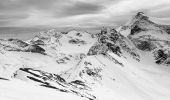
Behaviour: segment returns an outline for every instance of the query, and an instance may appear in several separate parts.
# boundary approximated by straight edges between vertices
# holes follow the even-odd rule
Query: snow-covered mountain
[[[119,32],[123,33],[122,34],[126,33],[126,37],[130,39],[132,41],[136,48],[140,50],[140,51],[149,52],[151,53],[148,55],[154,56],[155,62],[158,64],[162,64],[169,65],[170,63],[170,57],[169,59],[170,53],[169,54],[170,48],[170,25],[163,25],[155,23],[155,22],[159,22],[155,20],[157,19],[155,17],[153,21],[153,17],[151,17],[151,18],[145,15],[141,12],[139,12],[135,17],[124,26],[123,25],[120,29],[119,27]],[[160,21],[159,23],[161,23]]]
[[[150,100],[170,100],[170,80],[168,80],[170,76],[170,56],[170,26],[166,25],[161,25],[156,18],[149,17],[140,12],[124,25],[116,29],[102,29],[100,33],[96,34],[74,30],[67,32],[58,32],[54,29],[36,34],[34,38],[26,41],[22,41],[17,39],[0,40],[0,97],[4,100],[20,100],[24,99],[32,100],[45,99],[54,100],[54,99],[65,100],[71,99],[78,100]]]

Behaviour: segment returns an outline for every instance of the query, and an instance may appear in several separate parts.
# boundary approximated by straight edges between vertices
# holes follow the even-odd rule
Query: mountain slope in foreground
[[[169,81],[170,74],[169,61],[170,44],[169,37],[170,39],[169,31],[170,27],[167,25],[156,24],[156,20],[147,16],[142,13],[139,13],[131,19],[127,24],[117,29],[102,29],[100,33],[96,34],[74,30],[69,32],[58,32],[54,29],[46,32],[39,32],[34,38],[27,41],[23,41],[16,39],[0,40],[0,97],[4,100],[17,100],[26,99],[30,100],[47,99],[52,100],[56,99],[65,100],[71,99],[78,100],[170,100],[170,79]]]

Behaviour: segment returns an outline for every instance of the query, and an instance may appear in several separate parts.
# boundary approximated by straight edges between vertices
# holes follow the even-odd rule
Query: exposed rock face
[[[155,63],[160,64],[167,64],[169,57],[168,56],[164,56],[162,57],[157,55],[161,54],[159,55],[165,54],[162,52],[170,51],[170,47],[169,42],[170,44],[169,32],[170,26],[168,25],[160,25],[152,21],[149,16],[144,15],[144,13],[140,12],[131,20],[131,21],[124,26],[124,29],[122,28],[121,32],[123,30],[130,30],[130,32],[128,36],[127,36],[132,42],[136,47],[138,49],[142,51],[149,52],[150,52],[151,55],[155,57]],[[158,56],[155,56],[156,55]]]
[[[30,47],[29,45],[25,51],[28,52],[40,53],[45,54],[45,50],[39,46],[35,45],[30,45]]]
[[[158,64],[166,64],[166,65],[170,64],[170,57],[169,59],[170,55],[170,51],[167,51],[165,50],[160,49],[154,52],[154,56],[156,61],[154,61]]]
[[[93,78],[93,80],[102,80],[102,75],[100,75],[100,74],[102,70],[101,68],[92,68],[86,67],[80,72],[80,76],[84,74],[87,74],[88,76]]]
[[[132,40],[135,45],[139,50],[146,51],[151,51],[155,49],[156,47],[156,46],[153,42],[146,39],[143,40],[139,39],[134,39]]]
[[[29,68],[20,68],[20,69],[16,71],[13,77],[16,78],[23,80],[32,81],[40,85],[41,86],[57,90],[57,91],[73,94],[86,98],[90,100],[96,100],[96,97],[91,94],[90,93],[91,89],[90,87],[86,85],[87,84],[81,81],[82,80],[77,80],[69,82],[68,82],[63,78],[59,75],[46,72],[39,70],[37,70]],[[83,90],[85,92],[80,92]],[[20,74],[21,74],[23,76],[20,76]],[[20,73],[25,73],[23,74]]]
[[[30,41],[31,44],[36,45],[45,45],[44,41],[40,40],[35,40],[37,41]]]
[[[7,40],[14,44],[20,46],[18,47],[23,47],[23,48],[27,46],[28,46],[28,44],[21,40],[17,39],[9,39]]]
[[[131,33],[129,34],[134,35],[136,33],[142,32],[143,31],[147,31],[141,28],[137,25],[136,25],[131,29]]]
[[[95,46],[89,50],[94,53],[90,53],[93,54],[99,54],[104,53],[108,51],[112,52],[117,55],[120,56],[123,54],[121,53],[125,51],[126,52],[135,59],[139,61],[140,59],[140,57],[137,52],[136,52],[134,47],[133,47],[129,44],[127,43],[131,41],[130,40],[122,35],[114,29],[106,30],[105,28],[104,33],[102,30],[101,32],[103,33],[98,33],[101,35],[98,35],[98,41],[100,45]],[[101,51],[101,50],[104,52],[97,53],[97,51]],[[104,48],[106,49],[101,49]]]
[[[106,52],[107,52],[108,48],[108,47],[102,44],[98,44],[93,46],[89,49],[87,56],[88,54],[88,56],[93,55],[97,55],[102,54]]]
[[[170,34],[169,33],[170,26],[168,25],[160,25],[156,23],[155,23],[149,19],[150,18],[145,15],[143,14],[145,13],[139,13],[132,19],[131,23],[128,24],[129,27],[131,27],[131,34],[129,35],[132,35],[147,31],[154,31],[158,33],[166,34]]]
[[[72,39],[68,41],[70,42],[68,43],[74,44],[78,44],[85,45],[87,43],[85,41],[78,39]]]
[[[21,40],[15,39],[10,39],[6,40],[1,40],[0,43],[1,48],[5,49],[3,50],[12,51],[16,51],[31,52],[44,54],[45,52],[45,50],[39,46],[35,45],[31,45]]]

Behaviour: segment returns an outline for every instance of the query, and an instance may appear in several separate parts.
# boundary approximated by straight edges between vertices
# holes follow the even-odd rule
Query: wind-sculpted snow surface
[[[100,33],[95,34],[86,32],[73,30],[68,32],[58,32],[54,29],[48,31],[37,33],[34,38],[27,41],[23,41],[16,39],[0,40],[0,99],[5,100],[48,100],[57,100],[55,99],[64,100],[72,99],[77,100],[170,100],[170,79],[169,81],[170,73],[170,42],[169,25],[161,25],[154,19],[147,16],[140,12],[130,20],[127,24],[116,29],[103,28]]]

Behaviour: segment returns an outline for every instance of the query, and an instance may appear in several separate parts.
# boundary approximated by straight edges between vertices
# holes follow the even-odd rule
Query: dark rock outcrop
[[[74,44],[78,44],[85,45],[87,43],[85,41],[78,39],[72,39],[68,41],[70,42],[68,43]]]
[[[144,51],[151,51],[155,49],[156,48],[156,44],[155,46],[154,44],[152,41],[146,40],[142,40],[134,39],[133,42],[138,49]]]
[[[39,85],[47,88],[54,89],[58,91],[63,92],[74,94],[79,96],[82,97],[86,98],[90,100],[96,100],[96,97],[89,93],[88,92],[92,89],[86,85],[87,84],[81,81],[82,80],[77,80],[69,82],[68,82],[63,78],[59,75],[46,72],[40,70],[36,70],[31,68],[21,68],[17,71],[16,72],[14,77],[17,78],[22,79],[23,77],[27,79],[24,80],[35,82]],[[21,78],[19,73],[21,73],[22,71],[22,78]],[[83,91],[83,92],[80,91],[84,90]]]
[[[170,55],[170,52],[164,52],[167,50],[158,49],[160,50],[158,50],[154,52],[154,56],[156,61],[154,61],[158,64],[168,64],[166,65],[170,64],[170,57],[169,59]]]
[[[7,40],[13,44],[17,45],[17,46],[21,47],[25,48],[24,47],[28,46],[28,44],[21,40],[17,39],[9,39]]]
[[[97,44],[97,45],[92,46],[89,50],[87,55],[89,56],[92,55],[97,55],[107,52],[108,48],[106,45],[101,44]]]
[[[31,44],[34,45],[45,45],[44,41],[43,41],[39,39],[39,40],[34,41],[30,41]]]
[[[28,48],[24,50],[27,52],[31,52],[38,53],[45,54],[45,50],[39,46],[35,45],[31,45],[27,47]]]
[[[1,40],[0,43],[1,48],[2,48],[7,51],[18,51],[29,52],[38,53],[45,54],[45,50],[41,47],[37,45],[31,45],[21,40],[15,39],[10,39],[6,40]]]

